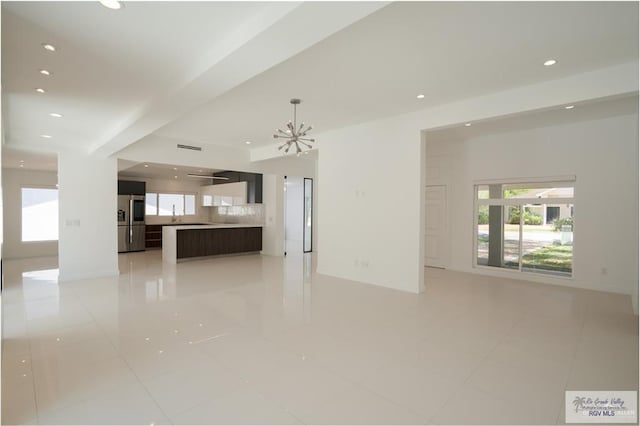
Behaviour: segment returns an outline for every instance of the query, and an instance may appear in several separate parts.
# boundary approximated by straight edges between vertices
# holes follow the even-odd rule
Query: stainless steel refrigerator
[[[118,220],[118,253],[145,250],[145,197],[141,195],[118,195],[118,208],[117,212]]]

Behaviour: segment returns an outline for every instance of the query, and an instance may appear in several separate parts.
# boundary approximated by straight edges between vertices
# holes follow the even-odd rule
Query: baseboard
[[[109,277],[114,276],[118,276],[120,273],[118,269],[111,269],[99,271],[69,273],[60,272],[58,278],[58,282],[66,282],[99,278]]]

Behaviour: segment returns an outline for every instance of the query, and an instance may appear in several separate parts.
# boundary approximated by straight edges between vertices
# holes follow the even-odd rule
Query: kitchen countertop
[[[201,223],[203,222],[193,223],[174,222],[172,223],[146,223],[146,225],[151,226],[173,226],[192,225],[209,225],[213,223]]]
[[[265,225],[259,224],[217,224],[197,225],[193,225],[186,224],[182,225],[172,225],[171,229],[176,231],[180,230],[199,229],[206,229],[227,228],[234,228],[257,227],[262,227]]]

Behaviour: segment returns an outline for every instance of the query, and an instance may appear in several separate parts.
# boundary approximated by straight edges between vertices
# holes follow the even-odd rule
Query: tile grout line
[[[28,336],[29,347],[29,356],[30,362],[31,378],[33,393],[34,403],[36,411],[36,421],[38,425],[41,423],[40,418],[40,412],[38,406],[38,400],[36,392],[35,377],[33,366],[33,354],[31,338]],[[28,327],[25,323],[25,331],[28,335]]]
[[[433,420],[463,387],[480,368],[483,364],[496,349],[500,344],[504,342],[516,326],[524,321],[526,319],[523,317],[518,320],[514,322],[508,331],[504,333],[504,335],[487,353],[478,363],[478,365],[472,370],[464,381],[452,392],[450,396],[446,401],[428,420],[429,423],[433,423]],[[484,393],[490,396],[490,394],[480,389],[473,388]]]
[[[133,369],[125,357],[121,354],[119,350],[115,345],[110,336],[96,319],[90,309],[86,305],[84,301],[80,298],[78,298],[82,304],[85,309],[91,317],[96,325],[105,335],[110,344],[117,353],[119,358],[122,359],[125,364],[148,395],[165,418],[172,424],[174,424],[173,421],[165,412]],[[71,290],[75,293],[75,290]]]
[[[228,372],[233,372],[232,374],[238,377],[244,385],[248,386],[250,391],[254,393],[263,399],[273,404],[284,412],[298,422],[299,425],[305,425],[306,423],[296,416],[292,412],[275,400],[265,395],[261,392],[250,385],[250,381],[245,377],[242,374],[238,369],[232,366],[204,351],[198,349],[198,352],[216,362]],[[222,398],[224,396],[222,395],[215,398],[208,398],[175,414],[176,417],[208,401]],[[239,391],[235,390],[232,393]],[[172,418],[169,419],[173,422]]]
[[[584,336],[584,331],[586,320],[586,306],[585,311],[582,319],[579,333],[572,359],[571,366],[568,373],[564,388],[565,390],[565,395],[563,399],[565,411],[566,409],[566,392],[572,375],[575,368],[577,356],[580,346]],[[559,424],[560,419],[562,415],[563,404],[561,404],[558,414],[556,418],[556,424]],[[566,418],[565,421],[561,424],[566,424]]]

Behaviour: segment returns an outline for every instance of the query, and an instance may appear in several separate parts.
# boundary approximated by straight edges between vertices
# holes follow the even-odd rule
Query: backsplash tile
[[[214,223],[243,224],[264,224],[264,204],[247,204],[245,205],[223,206],[216,206],[211,208],[211,216],[210,221]]]

